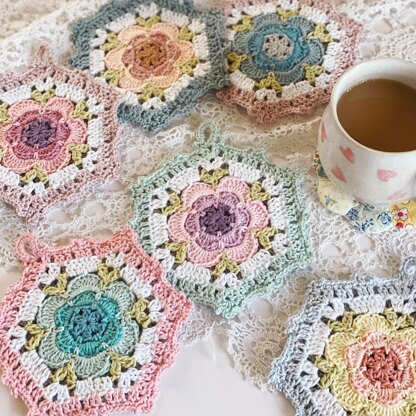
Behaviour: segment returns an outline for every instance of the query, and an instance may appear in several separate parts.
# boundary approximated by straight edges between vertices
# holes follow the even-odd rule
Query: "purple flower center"
[[[36,147],[41,149],[47,146],[51,143],[52,139],[56,134],[56,128],[52,127],[48,119],[42,120],[35,120],[31,122],[25,127],[23,131],[24,143],[28,146],[33,148]]]
[[[217,206],[213,205],[205,209],[201,214],[199,220],[201,228],[205,229],[205,233],[212,235],[218,235],[218,233],[222,235],[226,234],[232,230],[236,222],[236,218],[230,207],[230,206],[220,203]]]

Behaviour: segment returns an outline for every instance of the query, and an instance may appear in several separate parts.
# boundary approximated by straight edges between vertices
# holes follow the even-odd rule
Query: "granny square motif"
[[[43,46],[28,72],[22,74],[12,73],[0,76],[0,199],[14,206],[19,216],[24,217],[29,223],[36,223],[44,216],[47,208],[60,201],[72,199],[97,181],[107,180],[115,176],[117,165],[114,147],[118,134],[117,114],[118,96],[111,88],[99,84],[86,74],[76,71],[71,71],[54,63]]]
[[[92,74],[123,90],[126,100],[119,110],[120,120],[138,124],[147,132],[157,132],[166,127],[174,117],[188,114],[194,108],[199,97],[212,88],[220,88],[227,84],[227,75],[225,57],[224,17],[220,11],[195,11],[191,1],[163,0],[158,1],[140,0],[125,0],[112,3],[104,7],[94,17],[77,22],[73,29],[73,39],[76,46],[76,53],[70,62],[76,67],[89,70]]]
[[[245,108],[249,115],[264,123],[274,123],[282,116],[292,113],[302,114],[310,112],[320,105],[328,102],[333,85],[342,72],[355,62],[358,38],[362,27],[348,18],[340,15],[326,2],[318,0],[239,0],[223,3],[226,16],[226,35],[232,46],[228,56],[228,68],[231,80],[231,86],[219,92],[217,96],[229,104],[237,104]]]
[[[3,379],[14,396],[22,398],[28,407],[30,416],[49,415],[103,416],[113,412],[131,412],[140,413],[149,411],[157,391],[156,385],[162,371],[171,364],[177,349],[177,335],[180,325],[187,317],[191,304],[166,281],[164,272],[158,263],[146,255],[138,244],[134,232],[128,226],[114,235],[111,240],[100,243],[89,239],[75,240],[66,248],[49,248],[30,234],[25,235],[17,242],[17,254],[25,268],[19,282],[10,288],[0,306],[0,362],[3,372]]]
[[[415,414],[416,404],[416,328],[415,324],[416,310],[416,258],[405,261],[398,279],[373,279],[362,277],[346,282],[312,284],[303,310],[290,320],[287,332],[288,338],[286,347],[280,358],[275,361],[269,380],[285,393],[295,407],[297,416],[410,416]]]
[[[193,300],[213,307],[217,313],[229,318],[235,316],[246,302],[257,293],[265,292],[281,284],[283,277],[293,269],[307,265],[311,260],[306,209],[301,193],[301,177],[289,169],[271,165],[262,151],[241,150],[225,145],[215,125],[206,122],[198,130],[193,152],[189,155],[178,156],[164,165],[155,173],[138,181],[132,188],[135,217],[132,222],[132,227],[138,234],[144,249],[159,260],[168,271],[168,279]]]

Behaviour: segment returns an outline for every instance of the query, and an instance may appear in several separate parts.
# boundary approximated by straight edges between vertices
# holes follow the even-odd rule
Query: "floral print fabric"
[[[231,86],[219,92],[218,96],[229,104],[237,104],[247,109],[249,115],[264,123],[274,123],[282,116],[292,113],[305,113],[328,101],[333,84],[343,71],[355,61],[357,42],[362,27],[356,23],[339,15],[325,2],[306,0],[288,0],[273,2],[268,0],[246,1],[242,0],[223,5],[226,17],[227,37],[231,44],[231,50],[227,55]]]
[[[177,348],[176,339],[180,324],[186,319],[191,306],[182,294],[175,292],[165,279],[163,271],[159,264],[146,256],[136,241],[133,231],[127,227],[115,234],[109,242],[97,243],[90,239],[74,241],[66,248],[49,248],[29,234],[22,237],[17,243],[17,253],[25,265],[25,270],[19,283],[11,287],[0,307],[1,362],[5,382],[16,396],[22,397],[32,414],[106,415],[110,413],[131,411],[138,413],[149,411],[157,391],[156,384],[163,369],[171,363]]]
[[[316,152],[314,158],[313,164],[318,178],[318,187],[317,191],[319,199],[324,206],[329,210],[337,214],[343,215],[353,226],[358,231],[371,234],[383,232],[394,227],[398,229],[413,229],[416,224],[416,202],[411,200],[399,204],[395,204],[388,206],[374,206],[370,204],[360,203],[351,196],[340,190],[328,179],[323,169],[320,161],[318,152]]]
[[[198,129],[194,152],[188,157],[182,156],[172,160],[151,176],[140,180],[132,189],[135,217],[132,224],[146,250],[160,260],[168,272],[168,279],[191,298],[214,308],[217,313],[229,317],[234,317],[253,295],[279,285],[284,275],[294,268],[306,265],[311,260],[305,212],[300,191],[300,178],[293,171],[271,165],[262,153],[249,150],[245,152],[226,146],[214,125],[206,123]],[[205,141],[204,133],[210,137]]]
[[[195,106],[198,98],[211,88],[219,88],[229,83],[224,58],[225,43],[223,17],[218,11],[199,12],[194,9],[190,2],[181,2],[174,0],[164,0],[157,2],[145,0],[125,0],[121,2],[114,2],[105,7],[93,18],[79,21],[73,28],[73,36],[77,49],[76,54],[71,61],[74,66],[89,70],[93,75],[118,88],[124,93],[124,103],[119,110],[121,120],[139,124],[145,131],[156,132],[166,127],[175,116],[189,113]]]

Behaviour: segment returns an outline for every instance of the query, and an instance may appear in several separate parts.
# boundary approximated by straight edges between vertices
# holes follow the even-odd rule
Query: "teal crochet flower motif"
[[[228,69],[231,85],[218,92],[217,96],[228,104],[237,104],[247,110],[248,114],[263,123],[275,123],[283,116],[291,114],[303,114],[311,112],[317,107],[328,102],[333,86],[341,74],[355,62],[358,50],[357,46],[362,28],[359,24],[340,14],[325,0],[240,0],[236,2],[222,2],[226,23],[226,36],[230,43],[230,50],[227,55]]]
[[[109,346],[113,346],[119,341],[123,334],[123,329],[118,317],[119,313],[119,308],[117,302],[112,298],[88,291],[80,294],[75,297],[71,304],[66,304],[56,311],[55,318],[56,327],[63,329],[58,333],[57,340],[57,344],[60,349],[69,353],[76,353],[83,357],[89,357],[94,356],[106,349]]]
[[[140,337],[140,328],[138,322],[134,320],[129,312],[135,302],[134,294],[124,282],[116,281],[104,286],[101,278],[93,273],[77,277],[69,282],[64,293],[48,297],[39,312],[37,324],[49,333],[40,341],[39,354],[51,368],[60,368],[71,362],[75,373],[83,378],[105,374],[110,370],[112,354],[127,356],[133,352],[134,348]]]
[[[322,65],[325,49],[323,42],[307,35],[313,32],[315,25],[309,20],[300,16],[291,17],[288,21],[284,21],[276,12],[271,14],[262,15],[252,19],[252,30],[245,30],[237,33],[234,42],[234,51],[238,54],[248,57],[241,64],[240,68],[241,72],[258,81],[268,76],[272,70],[276,79],[281,85],[287,85],[304,80],[306,76],[305,65]]]

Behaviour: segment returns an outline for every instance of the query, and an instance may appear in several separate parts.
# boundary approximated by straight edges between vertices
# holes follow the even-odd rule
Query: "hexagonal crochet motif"
[[[381,279],[357,278],[352,281],[314,284],[310,288],[304,308],[298,315],[290,320],[287,332],[288,338],[286,347],[280,358],[275,361],[269,380],[291,400],[299,416],[409,416],[414,415],[416,407],[416,284],[416,257],[404,263],[398,279]]]
[[[97,181],[108,180],[116,175],[117,165],[114,146],[118,135],[117,113],[118,95],[109,87],[100,85],[87,75],[78,71],[71,71],[54,63],[43,46],[37,58],[28,72],[23,74],[11,73],[0,77],[0,198],[14,206],[19,216],[24,217],[29,223],[37,223],[45,214],[47,209],[60,201],[72,199]]]
[[[198,130],[193,152],[186,156],[179,156],[164,165],[155,173],[138,181],[132,188],[132,193],[135,215],[132,225],[146,251],[160,260],[168,272],[168,279],[193,300],[213,307],[218,314],[231,318],[257,293],[265,292],[281,284],[283,277],[293,269],[304,266],[311,261],[306,208],[303,201],[300,176],[289,169],[275,166],[268,162],[263,151],[241,150],[225,145],[216,127],[210,123],[205,123]]]
[[[122,90],[125,94],[125,103],[119,108],[119,116],[121,120],[139,124],[142,129],[149,132],[157,132],[166,127],[175,116],[188,114],[194,108],[199,97],[212,88],[220,88],[227,84],[227,75],[225,57],[224,19],[220,11],[195,11],[191,1],[163,0],[157,2],[149,0],[125,0],[112,3],[102,8],[100,12],[92,18],[79,21],[73,28],[73,37],[76,47],[76,53],[71,62],[74,66],[89,70],[93,75]]]
[[[0,359],[4,381],[15,396],[21,397],[29,408],[29,415],[57,415],[102,416],[114,412],[149,412],[157,390],[157,382],[163,370],[172,363],[177,347],[177,333],[182,322],[186,319],[191,306],[182,294],[174,290],[166,280],[164,272],[158,263],[147,256],[138,244],[133,230],[127,227],[114,235],[111,240],[101,243],[89,239],[75,240],[66,248],[49,248],[29,234],[22,237],[17,244],[17,255],[24,264],[25,269],[19,282],[10,288],[0,307]]]
[[[318,0],[238,0],[224,3],[226,17],[227,37],[231,44],[231,50],[228,54],[228,69],[231,80],[231,86],[219,92],[217,96],[229,104],[237,104],[245,108],[249,115],[264,123],[275,123],[280,117],[293,113],[301,114],[310,112],[320,105],[328,102],[333,85],[337,79],[356,59],[358,38],[362,27],[348,18],[340,15],[326,2]]]

